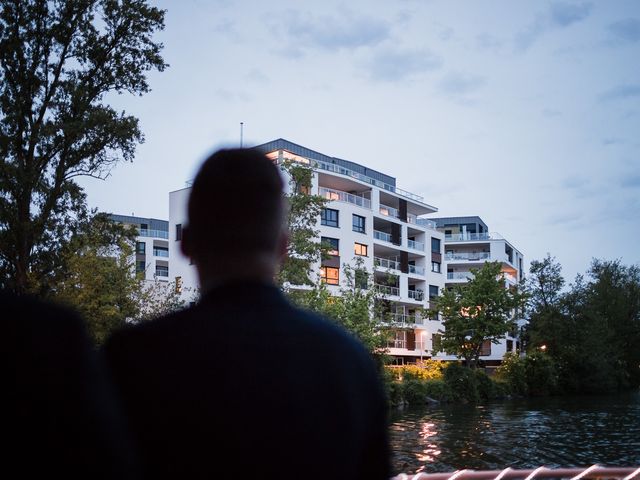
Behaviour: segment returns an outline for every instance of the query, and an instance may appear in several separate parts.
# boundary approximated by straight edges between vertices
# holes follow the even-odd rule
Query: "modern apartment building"
[[[400,363],[414,362],[420,358],[429,358],[432,348],[432,336],[441,327],[440,322],[426,319],[418,312],[428,307],[429,298],[438,294],[445,284],[444,255],[444,234],[436,230],[435,222],[418,222],[418,219],[438,211],[420,196],[397,187],[395,178],[359,164],[320,153],[283,139],[278,139],[255,147],[279,164],[288,159],[312,166],[314,171],[311,193],[321,195],[329,201],[316,224],[321,240],[332,245],[331,257],[315,267],[315,274],[337,295],[341,286],[346,287],[342,264],[355,266],[359,258],[362,266],[373,275],[374,284],[386,297],[389,310],[389,325],[393,338],[388,352]],[[181,240],[181,230],[186,218],[186,208],[189,192],[189,187],[170,193],[170,260],[173,275],[181,277],[185,288],[197,287],[197,280],[194,268],[175,245]]]
[[[524,261],[522,253],[508,241],[500,235],[490,231],[485,222],[478,216],[433,218],[437,229],[444,234],[444,259],[447,287],[469,281],[473,276],[470,270],[482,267],[483,263],[491,261],[499,261],[502,266],[502,270],[505,281],[505,288],[516,284],[523,279],[524,273],[523,269]],[[506,336],[504,340],[497,345],[486,341],[481,358],[488,366],[497,365],[505,353],[520,350],[519,329]],[[524,320],[518,319],[518,327],[523,326]]]
[[[162,281],[168,281],[170,272],[169,269],[169,222],[165,220],[113,214],[109,217],[115,222],[121,223],[137,230],[135,254],[136,273],[144,273],[145,279],[152,281],[156,279]]]

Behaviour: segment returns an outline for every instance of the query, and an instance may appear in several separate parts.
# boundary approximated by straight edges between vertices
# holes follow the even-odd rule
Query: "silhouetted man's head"
[[[251,149],[227,149],[217,151],[204,162],[194,180],[188,204],[188,224],[183,233],[182,249],[187,256],[191,257],[198,268],[202,283],[206,276],[247,276],[240,273],[246,270],[261,268],[260,263],[273,262],[275,267],[286,246],[286,236],[284,228],[284,212],[283,181],[276,165],[263,154]]]

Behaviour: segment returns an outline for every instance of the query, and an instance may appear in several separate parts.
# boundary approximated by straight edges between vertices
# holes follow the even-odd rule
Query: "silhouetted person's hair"
[[[283,193],[283,181],[276,165],[263,154],[255,150],[245,149],[223,149],[212,154],[204,163],[197,174],[193,184],[188,204],[188,227],[194,251],[198,257],[204,254],[208,256],[243,253],[248,255],[275,251],[283,226],[284,206]]]

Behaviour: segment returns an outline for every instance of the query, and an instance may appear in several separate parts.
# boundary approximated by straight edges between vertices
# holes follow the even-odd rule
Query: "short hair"
[[[284,225],[284,182],[277,166],[260,151],[249,149],[221,149],[207,158],[199,170],[193,183],[188,205],[188,228],[196,257],[204,258],[239,253],[251,254],[275,251]]]

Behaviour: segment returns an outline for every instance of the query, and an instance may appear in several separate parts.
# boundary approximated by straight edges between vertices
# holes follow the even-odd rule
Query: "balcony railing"
[[[455,253],[446,253],[445,258],[447,261],[454,260],[463,260],[474,261],[490,259],[491,257],[490,252],[459,252]]]
[[[423,275],[425,274],[425,270],[424,267],[413,265],[409,265],[408,270],[409,268],[409,273],[415,273],[413,274]]]
[[[415,290],[409,290],[408,293],[408,297],[415,300],[420,301],[424,300],[424,292],[421,290],[417,289]]]
[[[151,237],[168,239],[169,235],[168,231],[159,230],[147,229],[139,229],[139,233],[138,231],[139,236],[146,237]]]
[[[374,238],[380,240],[392,243],[392,238],[391,234],[375,230],[374,231]]]
[[[409,325],[418,324],[422,324],[423,322],[422,318],[414,314],[392,313],[390,317],[391,322],[398,324],[411,324]]]
[[[375,266],[379,266],[383,268],[387,268],[391,269],[400,270],[400,266],[399,262],[392,260],[378,257],[374,257],[374,264]]]
[[[380,204],[379,211],[382,215],[398,218],[400,218],[400,214],[398,210],[393,207],[382,204]]]
[[[392,339],[394,340],[389,340],[387,343],[387,347],[390,348],[406,348],[406,340]]]
[[[397,287],[390,286],[378,284],[375,284],[374,287],[380,292],[387,295],[395,296],[399,296],[400,294],[400,289]]]
[[[426,219],[417,219],[416,223],[419,225],[429,229],[436,230],[437,230],[437,225],[434,221]]]
[[[339,201],[354,204],[363,208],[371,209],[371,200],[362,196],[351,194],[347,192],[323,187],[319,187],[319,195],[331,201]]]
[[[408,247],[416,250],[423,251],[424,251],[424,243],[422,242],[410,240],[408,240]]]
[[[447,275],[447,280],[469,280],[473,278],[475,276],[470,272],[448,272]]]
[[[475,241],[482,241],[489,240],[502,239],[502,236],[496,233],[485,232],[481,233],[466,233],[446,234],[445,237],[445,241],[450,242]]]

